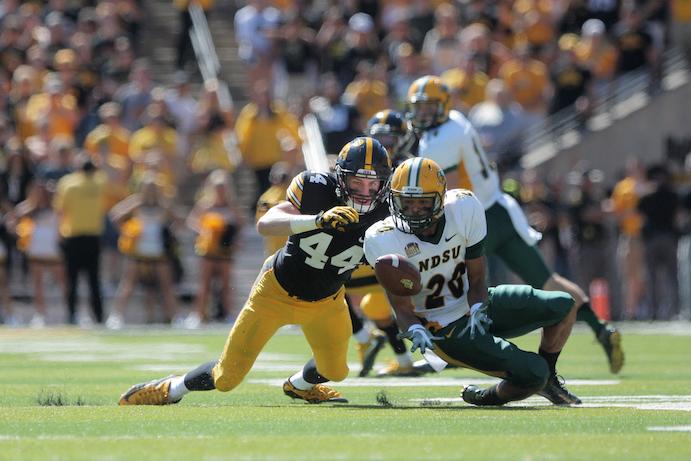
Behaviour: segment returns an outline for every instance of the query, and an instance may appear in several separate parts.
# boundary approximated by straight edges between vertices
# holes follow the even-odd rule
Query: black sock
[[[348,308],[352,326],[352,330],[353,334],[355,334],[364,328],[364,324],[363,324],[362,320],[354,310],[352,304],[350,297],[346,296],[346,300]]]
[[[393,323],[388,326],[383,328],[379,327],[386,334],[389,343],[396,354],[401,354],[407,352],[406,346],[403,340],[397,338],[399,331],[397,324]]]
[[[218,361],[214,360],[201,365],[193,370],[184,375],[184,380],[185,386],[191,391],[206,391],[215,389],[214,380],[212,374],[212,370]]]
[[[548,365],[550,372],[552,375],[556,374],[556,363],[561,352],[561,351],[556,352],[552,353],[542,350],[544,349],[539,349],[539,355],[545,359]]]
[[[311,384],[318,384],[326,382],[330,380],[319,374],[316,368],[314,357],[307,362],[303,368],[303,379],[307,382]]]
[[[596,336],[599,336],[601,332],[606,326],[606,322],[598,318],[592,309],[589,302],[585,302],[577,311],[577,320],[586,322],[590,327],[593,331]]]
[[[489,405],[496,406],[506,404],[504,403],[508,403],[500,398],[499,397],[497,391],[498,385],[494,385],[490,387],[485,389],[481,393],[482,405]]]

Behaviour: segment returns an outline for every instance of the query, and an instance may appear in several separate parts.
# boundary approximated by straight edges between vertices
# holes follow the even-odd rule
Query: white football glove
[[[466,331],[470,330],[470,340],[474,339],[476,331],[481,335],[484,335],[489,328],[489,326],[494,322],[488,317],[487,312],[488,307],[487,303],[475,303],[470,309],[470,318],[465,328],[461,331],[460,335],[464,335]]]
[[[409,339],[413,343],[410,352],[415,352],[418,348],[423,355],[427,349],[434,349],[435,347],[433,343],[434,340],[440,340],[444,338],[432,335],[432,333],[420,324],[414,324],[409,327],[408,332],[399,333],[397,337],[400,339]]]

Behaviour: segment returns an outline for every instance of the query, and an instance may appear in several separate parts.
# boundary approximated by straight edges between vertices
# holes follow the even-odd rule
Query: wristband
[[[482,307],[483,303],[479,302],[481,303],[476,303],[471,306],[470,308],[470,312],[471,316],[473,314]]]
[[[290,226],[292,234],[298,234],[306,232],[317,229],[316,221],[316,217],[313,215],[298,215],[290,218]]]

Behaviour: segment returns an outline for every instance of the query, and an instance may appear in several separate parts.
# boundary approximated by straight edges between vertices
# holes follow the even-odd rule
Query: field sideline
[[[477,409],[459,400],[460,385],[472,382],[487,384],[493,380],[468,370],[448,370],[440,375],[402,379],[351,378],[335,385],[351,402],[346,405],[307,405],[284,396],[279,385],[310,356],[305,339],[294,330],[284,330],[271,341],[245,382],[231,393],[207,392],[188,396],[178,405],[166,407],[117,407],[118,396],[132,384],[183,371],[219,354],[227,333],[222,328],[192,333],[169,330],[132,330],[116,333],[99,330],[56,329],[36,330],[0,329],[0,460],[262,460],[267,459],[301,460],[323,459],[406,460],[494,459],[499,460],[691,460],[691,323],[674,323],[661,325],[623,325],[627,362],[620,376],[609,374],[603,354],[590,333],[579,327],[562,355],[559,371],[585,403],[579,408],[556,408],[538,396],[502,409]],[[533,335],[517,341],[523,347],[535,350],[539,336]],[[350,348],[351,376],[358,370],[354,347]],[[380,358],[376,369],[392,356],[388,350]]]

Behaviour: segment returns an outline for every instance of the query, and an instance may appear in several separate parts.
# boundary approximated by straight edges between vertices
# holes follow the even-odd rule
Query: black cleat
[[[608,359],[611,373],[617,374],[622,368],[624,364],[624,355],[621,343],[621,334],[618,329],[608,324],[598,335],[597,339],[604,349]]]
[[[482,399],[482,389],[475,385],[468,385],[463,388],[461,392],[461,396],[464,401],[471,404],[479,406],[483,406]]]
[[[461,392],[461,396],[463,400],[467,403],[472,404],[478,406],[499,406],[504,404],[504,402],[498,402],[500,401],[492,402],[488,401],[487,396],[487,389],[481,389],[480,387],[471,384],[464,387]]]
[[[548,380],[545,386],[538,394],[556,405],[577,405],[583,402],[575,395],[570,392],[565,386],[565,380],[560,375],[552,374]]]

